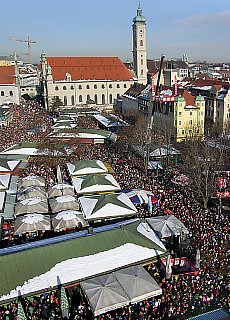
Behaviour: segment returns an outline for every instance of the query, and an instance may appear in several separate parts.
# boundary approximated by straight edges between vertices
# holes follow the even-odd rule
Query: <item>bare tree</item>
[[[54,96],[51,101],[50,105],[51,109],[51,113],[54,115],[57,115],[59,113],[61,105],[62,106],[63,106],[63,102],[62,101],[59,97],[60,96]]]
[[[187,175],[190,180],[190,187],[193,192],[201,199],[205,208],[207,207],[209,198],[214,194],[215,190],[216,176],[216,172],[220,170],[220,169],[226,161],[226,156],[224,148],[220,147],[217,140],[213,140],[203,139],[199,136],[195,136],[190,135],[186,140],[187,141],[181,143],[180,145],[182,152],[182,169],[183,173]]]

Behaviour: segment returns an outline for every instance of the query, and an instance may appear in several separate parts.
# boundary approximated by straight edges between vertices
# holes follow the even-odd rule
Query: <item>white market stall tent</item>
[[[108,170],[102,161],[98,160],[81,160],[74,163],[67,163],[67,166],[70,176],[77,176],[81,175],[107,173],[108,171]]]
[[[77,194],[96,193],[114,191],[118,191],[120,190],[120,186],[111,174],[101,174],[99,175],[86,175],[79,177],[72,177],[72,182],[74,187]]]
[[[147,222],[154,231],[159,237],[160,238],[165,238],[173,236],[179,236],[184,235],[189,233],[188,229],[185,226],[182,222],[173,215],[166,215],[162,216],[158,216],[151,218],[147,218],[146,220]]]
[[[99,315],[118,308],[123,307],[131,303],[142,301],[142,300],[162,294],[162,289],[145,269],[141,266],[133,266],[116,271],[109,274],[103,275],[83,281],[80,284],[84,292],[87,297],[92,310],[95,316]]]
[[[88,220],[104,219],[113,218],[136,215],[138,211],[131,201],[125,193],[120,193],[118,194],[107,194],[101,195],[83,196],[79,198],[79,200],[85,219]]]
[[[49,203],[53,214],[66,210],[74,210],[78,211],[79,209],[79,204],[75,196],[67,195],[63,195],[65,196],[61,196],[51,199],[49,199]]]

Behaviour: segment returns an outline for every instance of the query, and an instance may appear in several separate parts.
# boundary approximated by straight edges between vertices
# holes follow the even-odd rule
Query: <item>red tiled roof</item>
[[[66,73],[70,74],[73,81],[80,80],[111,80],[115,81],[118,80],[123,81],[127,81],[133,79],[133,75],[119,59],[118,57],[47,57],[47,62],[52,68],[53,81],[66,80]]]
[[[15,70],[15,66],[0,66],[0,84],[14,84],[16,83]]]
[[[186,102],[186,106],[195,106],[195,97],[186,90],[184,90],[183,94],[183,98],[184,98]]]

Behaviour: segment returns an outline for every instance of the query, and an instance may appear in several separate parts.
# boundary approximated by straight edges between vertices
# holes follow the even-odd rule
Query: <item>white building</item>
[[[43,53],[41,58],[43,85],[46,105],[48,109],[54,97],[59,97],[61,100],[64,106],[71,106],[89,103],[93,100],[97,106],[113,105],[117,98],[121,96],[134,82],[134,78],[133,75],[117,57],[47,57]]]
[[[135,74],[136,74],[138,83],[146,85],[147,83],[147,71],[148,73],[147,64],[147,54],[146,33],[146,19],[142,14],[142,10],[139,4],[137,11],[137,15],[134,17],[133,22],[133,27],[132,25],[133,31],[133,66]]]
[[[19,104],[20,96],[20,91],[16,74],[16,70],[15,66],[0,66],[0,105],[2,105],[6,103],[14,103]]]

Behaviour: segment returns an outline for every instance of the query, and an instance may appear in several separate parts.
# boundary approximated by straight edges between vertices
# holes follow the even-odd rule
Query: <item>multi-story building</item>
[[[64,105],[65,106],[86,104],[93,101],[98,106],[113,105],[116,99],[119,97],[134,83],[134,79],[133,75],[117,57],[47,57],[43,53],[41,59],[42,77],[44,88],[44,93],[46,100],[46,106],[49,107],[54,97],[59,97]]]
[[[6,103],[14,103],[18,104],[20,99],[20,89],[16,73],[17,73],[16,67],[7,65],[8,66],[0,66],[0,105],[2,105]]]

